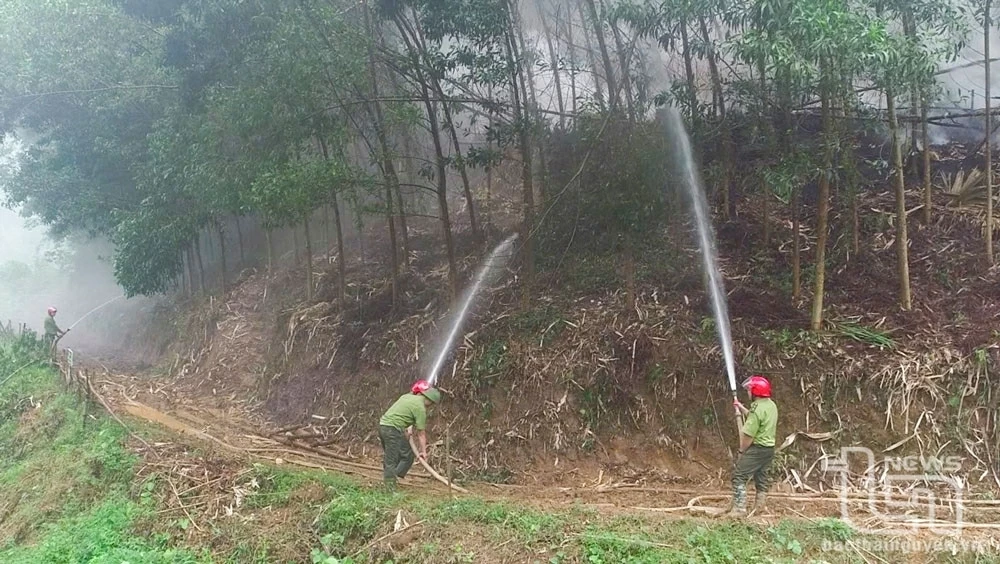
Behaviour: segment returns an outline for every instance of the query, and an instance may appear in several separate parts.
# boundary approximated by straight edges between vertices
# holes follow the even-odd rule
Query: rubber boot
[[[767,498],[767,492],[765,491],[763,492],[756,492],[755,496],[754,505],[752,510],[749,515],[751,516],[761,514],[764,512]]]
[[[746,502],[746,485],[738,485],[734,486],[732,507],[730,509],[723,517],[737,519],[747,517]]]

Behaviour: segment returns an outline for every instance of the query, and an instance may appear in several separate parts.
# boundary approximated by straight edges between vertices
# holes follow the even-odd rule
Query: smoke
[[[110,242],[79,237],[60,240],[51,239],[45,230],[21,216],[16,210],[0,207],[0,323],[26,326],[41,333],[48,306],[54,306],[58,309],[57,322],[64,330],[88,312],[122,293],[114,278],[112,262],[113,246]],[[82,355],[120,354],[129,343],[134,344],[137,326],[142,326],[150,317],[157,300],[145,299],[120,300],[93,314],[72,330],[59,344],[78,350]],[[17,160],[24,147],[23,143],[9,135],[0,146],[0,203],[6,199],[1,186],[15,176],[17,169]]]

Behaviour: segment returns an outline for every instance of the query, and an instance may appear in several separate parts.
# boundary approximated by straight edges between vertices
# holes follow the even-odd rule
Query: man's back
[[[404,430],[412,425],[419,432],[425,429],[427,413],[423,397],[409,393],[402,396],[387,410],[380,420],[378,424]]]

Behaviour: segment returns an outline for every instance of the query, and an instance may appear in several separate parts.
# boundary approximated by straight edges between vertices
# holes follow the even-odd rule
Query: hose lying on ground
[[[469,491],[452,483],[447,479],[443,477],[438,473],[421,457],[417,456],[417,458],[426,470],[436,479],[452,489],[459,492],[467,494],[470,492]],[[412,450],[415,454],[419,452],[412,436],[409,436],[409,442]]]

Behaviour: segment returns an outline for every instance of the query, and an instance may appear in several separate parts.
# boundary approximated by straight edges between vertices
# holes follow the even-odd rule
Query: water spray
[[[434,362],[426,380],[432,387],[436,384],[438,374],[442,367],[465,320],[472,304],[480,289],[486,280],[492,280],[499,269],[510,257],[509,249],[519,235],[515,234],[509,237],[494,249],[478,272],[473,283],[467,291],[461,302],[461,306],[454,315],[450,330]]]
[[[116,301],[125,298],[125,295],[120,295],[96,307],[82,316],[78,320],[68,327],[67,327],[66,331],[70,330],[82,321],[92,314],[115,302]]]
[[[678,111],[675,107],[669,107],[665,113],[668,133],[676,142],[675,159],[695,217],[699,244],[702,256],[705,281],[715,317],[715,324],[723,354],[730,388],[735,403],[738,399],[738,391],[731,333],[723,283],[718,264],[716,247],[709,217],[707,201],[701,180],[694,163],[690,141]],[[737,426],[741,426],[742,416],[737,408]]]

